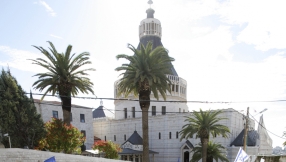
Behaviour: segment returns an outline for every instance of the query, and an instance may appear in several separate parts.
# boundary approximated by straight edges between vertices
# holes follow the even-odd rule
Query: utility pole
[[[244,138],[244,142],[243,149],[246,153],[247,140],[248,132],[248,128],[249,122],[248,124],[249,120],[249,106],[247,109],[247,116],[245,118],[246,120],[245,125]]]

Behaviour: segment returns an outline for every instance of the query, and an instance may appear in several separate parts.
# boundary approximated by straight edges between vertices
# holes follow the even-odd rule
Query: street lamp
[[[254,115],[255,116],[259,114],[261,114],[269,109],[266,108],[265,109]]]
[[[4,134],[4,138],[5,137],[7,136],[9,139],[9,144],[11,149],[11,144],[10,137],[8,133]]]

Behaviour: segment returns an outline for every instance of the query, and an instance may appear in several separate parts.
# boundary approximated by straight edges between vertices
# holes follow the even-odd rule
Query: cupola
[[[154,3],[150,0],[148,2],[149,5],[150,3],[150,8],[146,10],[147,16],[147,18],[141,21],[139,28],[139,35],[140,39],[145,36],[156,36],[160,38],[161,38],[162,34],[162,30],[161,23],[159,20],[154,18],[155,9],[154,11],[151,7],[151,4]]]

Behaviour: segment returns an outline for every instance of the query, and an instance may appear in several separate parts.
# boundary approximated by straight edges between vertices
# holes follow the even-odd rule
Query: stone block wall
[[[43,162],[47,159],[51,157],[55,156],[56,162],[119,162],[122,160],[115,160],[102,158],[94,157],[90,157],[78,155],[72,155],[68,154],[58,153],[43,151],[32,150],[26,149],[13,148],[1,149],[0,147],[0,161],[3,162]]]

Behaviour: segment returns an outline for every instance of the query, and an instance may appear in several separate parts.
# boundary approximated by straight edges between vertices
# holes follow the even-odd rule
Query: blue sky
[[[188,100],[233,102],[242,101],[269,101],[286,99],[286,54],[286,30],[284,2],[280,0],[269,1],[265,0],[230,0],[226,1],[220,0],[154,0],[155,17],[161,21],[163,30],[162,42],[169,51],[171,56],[175,58],[174,66],[180,77],[188,81]],[[95,83],[94,89],[96,96],[114,98],[113,85],[119,74],[113,70],[121,65],[122,61],[116,61],[115,56],[122,53],[131,54],[126,45],[130,43],[136,46],[139,42],[138,29],[141,20],[146,18],[147,0],[107,0],[103,1],[95,0],[76,1],[64,0],[60,1],[42,0],[0,1],[0,64],[5,70],[9,66],[13,74],[25,90],[38,93],[31,87],[36,78],[31,76],[44,70],[35,66],[28,59],[43,57],[32,45],[48,47],[47,41],[52,41],[58,50],[63,52],[69,44],[73,45],[73,53],[80,53],[86,51],[91,53],[92,66],[96,71],[90,73],[90,78]],[[188,104],[190,111],[200,108],[210,109],[223,108],[233,108],[240,111],[250,107],[250,114],[269,108],[264,114],[266,127],[272,132],[281,136],[286,126],[280,121],[284,121],[285,107],[286,102],[240,102],[228,104]],[[77,104],[98,108],[100,100],[72,100]],[[285,140],[270,134],[273,140],[273,146],[281,145]],[[112,101],[102,101],[106,108],[114,109]],[[52,97],[46,100],[58,100]]]

